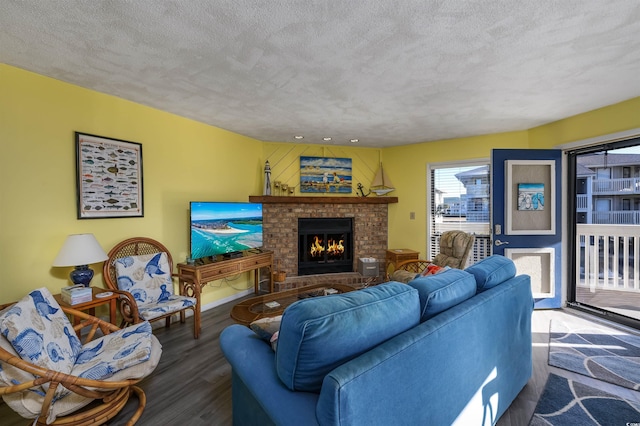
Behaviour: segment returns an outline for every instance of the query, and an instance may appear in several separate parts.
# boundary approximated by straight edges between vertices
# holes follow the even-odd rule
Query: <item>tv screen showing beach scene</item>
[[[236,202],[190,202],[190,244],[191,258],[196,259],[262,247],[262,203]]]

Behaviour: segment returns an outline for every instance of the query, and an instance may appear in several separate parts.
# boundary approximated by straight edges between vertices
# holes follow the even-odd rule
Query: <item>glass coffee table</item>
[[[334,284],[316,284],[312,285],[250,298],[236,304],[231,311],[230,316],[237,322],[244,325],[248,325],[252,322],[261,318],[270,317],[281,315],[284,309],[296,301],[306,298],[324,296],[324,295],[346,293],[356,289],[348,285]]]

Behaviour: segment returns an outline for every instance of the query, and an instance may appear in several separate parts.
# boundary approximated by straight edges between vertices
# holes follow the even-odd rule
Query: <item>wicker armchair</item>
[[[72,308],[60,307],[46,289],[38,289],[16,304],[16,309],[11,309],[12,304],[0,306],[0,323],[2,327],[0,338],[0,394],[9,407],[25,418],[34,419],[33,425],[98,425],[106,423],[120,412],[132,394],[136,394],[138,398],[138,407],[126,424],[134,425],[140,417],[146,405],[145,391],[135,385],[156,369],[162,352],[160,344],[152,333],[148,323],[122,329],[110,323]],[[73,327],[64,313],[73,315],[80,322]],[[31,304],[32,312],[25,308],[25,301]],[[83,336],[82,341],[75,335]],[[26,324],[22,329],[21,322]]]
[[[407,279],[415,277],[415,275],[423,272],[430,264],[434,264],[443,267],[447,266],[452,268],[463,269],[466,265],[475,240],[474,235],[458,230],[444,232],[440,237],[440,252],[431,260],[416,259],[404,261],[395,266],[394,271],[388,271],[388,275],[389,279],[402,282],[407,282]]]
[[[179,280],[179,290],[177,295],[173,294],[173,284],[172,277],[180,277],[173,273],[173,263],[171,255],[165,246],[153,239],[142,237],[134,237],[121,242],[111,249],[103,266],[103,276],[106,286],[112,291],[120,294],[119,309],[123,319],[123,324],[135,324],[144,320],[153,321],[165,319],[166,327],[170,326],[172,314],[180,313],[180,323],[185,323],[185,310],[192,310],[194,319],[194,338],[198,339],[201,327],[200,315],[201,313],[200,290],[197,285]],[[145,261],[136,273],[130,274],[124,272],[119,275],[118,271],[127,267],[136,268],[132,263],[141,261]],[[166,262],[165,268],[158,268],[158,255],[162,255],[161,261]],[[158,298],[148,297],[152,292],[159,292],[162,286],[162,293]],[[136,279],[145,279],[135,283],[127,275],[136,276]]]

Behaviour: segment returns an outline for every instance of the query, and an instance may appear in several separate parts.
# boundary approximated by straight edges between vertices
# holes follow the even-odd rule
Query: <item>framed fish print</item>
[[[130,217],[143,217],[143,190],[142,145],[138,143],[88,134],[75,132],[76,148],[77,219],[119,218]]]

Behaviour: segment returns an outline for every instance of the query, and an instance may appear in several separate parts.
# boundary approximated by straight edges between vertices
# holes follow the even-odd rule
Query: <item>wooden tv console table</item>
[[[269,268],[269,290],[272,294],[274,290],[274,285],[272,276],[273,268],[273,252],[267,250],[263,250],[259,252],[243,252],[242,256],[226,259],[219,257],[214,260],[210,258],[197,259],[194,264],[180,263],[177,265],[180,283],[184,282],[196,284],[201,292],[203,286],[210,282],[245,272],[254,271],[254,288],[255,294],[258,294],[260,281],[260,268]]]

